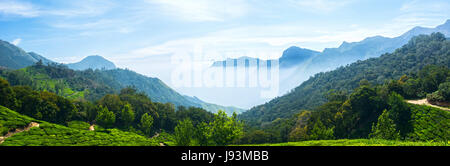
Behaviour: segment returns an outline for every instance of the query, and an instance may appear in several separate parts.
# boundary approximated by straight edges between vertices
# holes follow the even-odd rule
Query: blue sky
[[[293,45],[320,51],[328,47],[337,47],[344,41],[358,41],[370,36],[380,35],[390,37],[398,36],[415,26],[433,27],[443,23],[450,18],[450,2],[443,0],[425,0],[421,1],[399,0],[284,0],[277,1],[269,0],[131,0],[124,1],[116,0],[10,0],[0,0],[0,39],[12,42],[27,51],[33,51],[59,62],[76,62],[89,55],[98,54],[111,60],[120,67],[129,68],[146,75],[159,77],[170,84],[165,74],[164,64],[167,60],[167,56],[176,51],[192,51],[196,45],[201,45],[205,51],[228,52],[223,57],[236,57],[244,55],[257,56],[261,53],[267,53],[269,57],[280,57],[283,50]]]

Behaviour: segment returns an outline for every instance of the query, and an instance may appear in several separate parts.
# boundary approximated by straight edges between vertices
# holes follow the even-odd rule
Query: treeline
[[[164,103],[152,102],[150,98],[143,93],[138,91],[132,87],[124,88],[117,94],[107,94],[98,100],[93,102],[85,100],[71,100],[47,91],[36,91],[28,86],[10,86],[9,82],[4,79],[0,78],[0,105],[1,105],[33,118],[45,121],[64,125],[77,128],[88,128],[81,122],[87,122],[92,125],[96,124],[96,129],[105,130],[102,128],[116,128],[125,131],[136,133],[141,135],[152,136],[158,133],[172,133],[175,141],[177,145],[185,146],[196,145],[226,145],[231,143],[242,135],[242,123],[238,121],[236,113],[232,117],[228,117],[225,112],[221,111],[217,114],[213,114],[201,108],[180,106],[176,109],[174,105],[170,103]]]
[[[0,70],[0,76],[8,80],[12,86],[16,86],[21,85],[28,86],[37,91],[48,91],[64,97],[69,97],[79,99],[83,99],[91,101],[95,101],[107,94],[118,93],[122,86],[116,82],[112,77],[98,70],[89,69],[84,71],[74,71],[61,64],[50,64],[44,65],[38,62],[38,63],[32,66],[17,70],[4,69]]]
[[[364,79],[373,85],[383,84],[388,80],[397,80],[404,75],[409,75],[412,77],[411,73],[422,74],[417,72],[428,65],[434,65],[448,67],[450,66],[450,41],[446,39],[444,35],[440,33],[434,33],[430,35],[422,35],[412,38],[407,44],[393,52],[384,54],[377,58],[371,58],[367,60],[356,62],[329,72],[319,73],[309,79],[294,89],[289,94],[276,98],[265,104],[253,108],[239,115],[239,118],[243,120],[252,127],[260,128],[268,125],[272,123],[279,123],[277,119],[280,118],[285,119],[297,114],[302,110],[311,110],[327,102],[327,100],[324,95],[330,90],[334,89],[342,92],[348,95],[354,90],[359,87],[359,82]],[[437,88],[435,80],[426,80],[419,82],[411,79],[406,84],[411,88],[401,95],[410,98],[421,98],[425,95],[435,90],[428,87]],[[414,86],[420,86],[425,89],[419,89]],[[413,92],[414,89],[422,92]]]
[[[447,67],[435,66],[426,66],[422,70],[415,74],[408,76],[404,75],[398,80],[392,80],[380,85],[372,85],[366,80],[360,81],[359,86],[348,95],[344,91],[330,90],[325,96],[327,102],[311,111],[303,110],[289,118],[283,119],[279,118],[270,124],[259,129],[252,127],[247,128],[246,133],[240,141],[242,143],[257,143],[311,140],[348,139],[364,138],[395,139],[418,141],[448,141],[450,138],[448,128],[450,128],[450,113],[436,108],[420,105],[407,104],[402,95],[406,96],[411,99],[416,99],[424,97],[428,94],[441,94],[445,96],[442,102],[450,102],[447,95],[450,91],[448,85],[450,82],[450,71]]]

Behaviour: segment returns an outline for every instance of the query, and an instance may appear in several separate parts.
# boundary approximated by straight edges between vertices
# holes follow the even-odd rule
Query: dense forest
[[[145,140],[152,136],[169,135],[171,139],[165,141],[172,142],[176,145],[223,145],[230,144],[242,134],[242,123],[238,121],[235,113],[231,118],[224,112],[220,111],[215,115],[201,108],[191,107],[187,108],[180,106],[176,109],[174,105],[170,103],[163,103],[153,102],[143,93],[138,91],[132,87],[124,88],[117,94],[107,94],[99,99],[94,101],[66,98],[55,93],[45,90],[38,91],[34,90],[29,86],[10,86],[9,82],[4,79],[0,78],[0,105],[7,107],[2,109],[2,115],[0,121],[0,132],[2,136],[20,128],[27,126],[29,124],[15,118],[8,119],[9,114],[16,114],[11,112],[17,111],[26,122],[43,122],[47,127],[61,135],[66,136],[67,132],[72,133],[77,132],[72,130],[68,131],[67,127],[78,129],[84,131],[88,130],[91,126],[95,126],[95,132],[109,133],[114,132],[119,135],[126,134],[125,132],[133,133],[137,138]],[[102,136],[98,145],[108,145],[103,140],[112,140]],[[46,68],[39,63],[34,68]],[[195,135],[191,135],[193,130],[198,131]],[[8,145],[9,138],[4,142]],[[40,142],[42,146],[46,142]],[[35,131],[41,133],[46,131]],[[62,128],[60,125],[67,126]],[[65,145],[71,145],[70,142]],[[88,141],[89,144],[93,143]]]
[[[440,109],[428,106],[411,104],[407,103],[402,95],[412,98],[423,97],[428,94],[429,101],[434,99],[429,96],[435,94],[441,103],[450,103],[449,87],[450,81],[450,69],[445,67],[433,66],[427,66],[417,73],[409,76],[403,76],[398,80],[387,81],[386,83],[377,85],[372,85],[366,80],[360,81],[359,85],[349,95],[342,91],[330,90],[324,97],[328,100],[324,104],[310,110],[303,110],[296,114],[288,118],[283,119],[279,118],[270,124],[260,128],[247,126],[246,133],[239,142],[244,143],[257,143],[280,142],[313,140],[348,139],[371,138],[393,140],[424,141],[442,141],[447,142],[450,138],[450,134],[448,130],[450,127],[450,112]],[[444,104],[444,108],[449,105]]]
[[[277,123],[277,118],[288,118],[302,110],[311,110],[327,102],[325,95],[327,92],[333,89],[348,95],[359,86],[360,80],[366,80],[372,84],[383,84],[391,79],[397,80],[404,75],[409,75],[417,72],[428,65],[434,65],[446,67],[450,67],[450,41],[446,39],[444,35],[440,33],[434,33],[430,35],[420,35],[413,38],[405,45],[391,53],[382,54],[379,58],[373,58],[362,61],[359,61],[332,71],[317,74],[306,81],[286,95],[276,98],[265,104],[257,106],[241,114],[239,118],[245,121],[251,126],[260,127],[273,123]],[[406,97],[424,97],[425,93],[420,93],[413,92],[418,96],[403,96]],[[425,89],[426,93],[430,93],[433,89]],[[414,84],[414,80],[410,80],[407,84]],[[425,81],[430,84],[436,84],[435,82]],[[432,86],[437,88],[437,84]]]
[[[239,117],[248,122],[245,131],[245,135],[240,139],[240,143],[263,143],[311,140],[352,139],[367,138],[418,141],[448,141],[450,137],[450,112],[441,109],[423,105],[408,104],[405,99],[415,100],[426,98],[428,102],[440,106],[445,109],[449,109],[450,97],[450,42],[441,34],[435,33],[428,36],[423,35],[413,38],[408,44],[397,50],[392,54],[385,54],[380,57],[358,62],[331,72],[318,74],[287,95],[276,99],[265,105],[259,106],[244,114]],[[303,102],[307,103],[304,105],[294,106]],[[314,98],[321,104],[313,103]],[[305,97],[307,93],[315,95]]]

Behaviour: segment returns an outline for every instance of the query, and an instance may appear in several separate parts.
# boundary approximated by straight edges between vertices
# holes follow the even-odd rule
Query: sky
[[[355,42],[371,36],[380,35],[387,37],[398,36],[416,26],[433,27],[444,23],[450,16],[450,2],[446,0],[299,0],[148,0],[38,0],[0,0],[0,39],[11,42],[27,51],[33,51],[55,61],[65,63],[76,62],[89,55],[100,55],[114,62],[118,67],[131,69],[148,76],[160,78],[170,86],[170,56],[176,52],[191,52],[200,48],[204,54],[217,55],[214,60],[244,56],[267,58],[278,58],[287,47],[294,46],[320,51],[325,48],[338,47],[343,41]]]

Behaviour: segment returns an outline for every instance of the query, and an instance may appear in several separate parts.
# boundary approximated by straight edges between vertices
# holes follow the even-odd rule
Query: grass
[[[28,131],[18,133],[6,139],[0,146],[159,146],[160,138],[151,139],[132,132],[127,132],[116,129],[107,129],[101,132],[97,131],[90,131],[86,130],[87,124],[82,122],[76,121],[69,123],[69,127],[37,120],[20,114],[7,108],[0,106],[0,123],[3,133],[16,128],[22,128],[32,122],[38,122],[41,126],[32,128]]]
[[[16,112],[12,111],[5,107],[1,106],[0,107],[0,136],[2,136],[9,132],[7,131],[13,130],[17,128],[22,128],[26,126],[31,122],[40,122],[36,120],[27,116],[22,115]]]
[[[256,144],[238,145],[241,146],[449,146],[450,142],[449,141],[445,142],[419,142],[403,141],[393,140],[371,139],[340,139],[338,140],[315,140],[311,141],[289,142],[283,143],[261,144]]]

